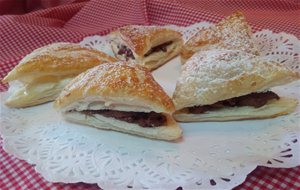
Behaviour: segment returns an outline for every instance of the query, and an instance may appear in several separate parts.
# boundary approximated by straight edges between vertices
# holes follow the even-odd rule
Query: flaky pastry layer
[[[252,34],[251,27],[247,24],[246,19],[242,12],[236,12],[222,20],[218,23],[208,28],[200,30],[185,43],[180,54],[182,63],[184,63],[195,53],[199,51],[215,49],[225,49],[240,50],[257,55],[259,54],[258,50],[252,38]]]
[[[260,119],[271,118],[279,116],[288,114],[294,111],[298,103],[297,100],[288,98],[281,98],[278,100],[274,100],[259,108],[249,107],[251,106],[235,107],[228,107],[217,110],[205,112],[206,113],[198,114],[188,113],[188,111],[178,111],[174,113],[174,119],[181,122],[185,122],[208,121],[226,121],[237,120],[256,119]]]

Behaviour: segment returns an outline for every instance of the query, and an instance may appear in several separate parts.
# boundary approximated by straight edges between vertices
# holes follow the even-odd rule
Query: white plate
[[[1,122],[0,131],[4,140],[3,145],[5,151],[34,165],[37,172],[41,173],[48,181],[70,183],[78,182],[95,183],[105,189],[143,188],[154,189],[160,188],[169,189],[175,189],[180,186],[186,189],[230,189],[242,183],[248,174],[259,165],[271,167],[294,167],[300,164],[299,157],[299,138],[300,134],[299,123],[300,118],[299,105],[294,113],[273,119],[244,121],[228,122],[211,122],[180,124],[183,129],[183,138],[176,142],[157,141],[111,131],[106,131],[65,122],[53,108],[51,103],[24,109],[9,109],[3,105],[5,93],[1,93]],[[170,96],[175,88],[175,84],[180,72],[179,58],[175,58],[167,64],[153,72],[155,79],[159,82]],[[257,42],[260,42],[260,47],[270,46],[269,51],[275,51],[274,43],[278,42],[274,38],[290,40],[289,43],[298,43],[294,36],[283,34],[275,34],[267,30],[255,34]],[[291,52],[288,45],[282,43],[276,51],[289,52],[281,56],[266,56],[270,59],[285,59],[284,64],[296,69],[295,54],[300,49],[295,49]],[[281,96],[295,97],[299,100],[299,94],[300,82],[272,89]],[[83,40],[81,44],[98,48],[105,47],[105,37],[93,36]],[[294,49],[298,44],[293,44]]]

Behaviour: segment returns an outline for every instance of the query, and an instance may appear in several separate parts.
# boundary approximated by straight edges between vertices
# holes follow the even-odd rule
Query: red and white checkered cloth
[[[264,28],[268,28],[276,32],[285,32],[293,34],[299,38],[300,36],[300,23],[299,19],[300,11],[300,0],[221,0],[215,1],[203,0],[199,1],[195,0],[103,0],[26,0],[27,4],[22,4],[17,0],[0,0],[0,14],[7,14],[0,17],[0,78],[3,78],[18,62],[22,57],[37,48],[50,43],[61,41],[77,42],[81,41],[84,37],[95,34],[106,34],[114,28],[128,24],[155,24],[162,25],[166,24],[187,25],[202,21],[216,22],[225,16],[236,10],[242,10],[245,14],[254,31]],[[82,184],[84,183],[70,184],[50,183],[46,181],[38,174],[34,171],[33,167],[25,162],[8,155],[0,148],[0,190],[13,189],[98,189],[96,185]],[[271,168],[259,167],[249,175],[244,183],[234,189],[300,189],[300,167],[288,169],[277,169]],[[0,91],[4,91],[6,87],[0,83]],[[41,9],[36,12],[31,10]],[[8,15],[10,14],[21,14],[19,15]],[[31,1],[36,4],[30,4]],[[30,12],[26,14],[19,13]]]

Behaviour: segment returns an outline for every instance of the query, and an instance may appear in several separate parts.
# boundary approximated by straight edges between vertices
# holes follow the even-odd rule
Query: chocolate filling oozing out
[[[131,49],[124,45],[119,45],[117,46],[119,50],[118,49],[118,54],[121,55],[125,55],[126,61],[130,60],[128,59],[132,59],[134,60],[135,58],[131,50]]]
[[[211,105],[198,106],[190,107],[188,109],[189,113],[199,114],[203,113],[207,111],[220,109],[226,107],[235,107],[249,106],[257,108],[264,106],[269,100],[275,99],[279,100],[279,96],[273,92],[269,91],[266,92],[254,93],[253,93],[246,95],[229,99],[217,102]]]
[[[168,46],[174,42],[171,41],[167,41],[169,42],[166,42],[157,46],[154,47],[149,50],[144,56],[146,57],[155,52],[160,52],[158,51],[166,52],[167,50],[167,46]]]
[[[110,117],[114,118],[118,120],[124,121],[129,123],[133,123],[137,124],[142,127],[157,127],[161,126],[166,123],[167,120],[165,116],[159,113],[153,112],[146,113],[144,112],[130,112],[111,110],[84,110],[83,113],[89,115],[99,114],[105,117]]]
[[[130,59],[135,59],[135,58],[131,50],[131,49],[124,45],[119,45],[117,46],[119,50],[118,49],[118,54],[121,55],[125,55],[126,61],[128,61]],[[152,54],[152,53],[159,52],[159,51],[166,52],[167,50],[167,46],[168,46],[174,42],[171,41],[169,41],[154,47],[149,50],[144,56],[146,57]]]

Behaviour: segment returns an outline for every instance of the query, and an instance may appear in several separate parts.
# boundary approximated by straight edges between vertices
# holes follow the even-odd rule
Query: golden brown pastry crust
[[[174,112],[174,105],[169,97],[157,83],[147,69],[134,63],[124,62],[118,62],[114,64],[103,64],[95,67],[81,74],[69,83],[62,92],[55,102],[55,106],[60,109],[68,106],[75,102],[84,101],[90,98],[100,99],[101,101],[113,103],[129,105],[134,104],[138,106],[147,107],[154,111],[159,113],[162,112],[170,114]]]
[[[207,51],[202,51],[193,55],[183,66],[181,75],[177,82],[176,88],[173,97],[174,103],[177,110],[188,107],[200,105],[209,105],[219,101],[241,96],[255,92],[263,91],[275,86],[282,85],[299,79],[299,74],[275,62],[267,61],[260,57],[242,51],[234,50],[211,50]]]
[[[7,82],[21,79],[28,76],[33,77],[43,75],[54,75],[58,76],[63,75],[71,75],[75,76],[89,68],[107,62],[115,62],[117,58],[114,58],[106,54],[99,51],[80,46],[80,45],[72,43],[55,43],[37,49],[23,58],[20,62],[3,80],[3,82]]]
[[[169,29],[156,26],[146,26],[130,25],[122,27],[115,31],[110,34],[111,44],[112,44],[112,48],[115,54],[119,59],[124,60],[123,56],[118,55],[116,46],[121,45],[125,45],[132,50],[136,61],[140,64],[146,67],[151,70],[156,68],[175,56],[179,54],[183,42],[181,36],[182,36],[179,32]],[[174,42],[173,43],[173,47],[169,48],[166,52],[162,52],[165,54],[156,59],[155,55],[153,58],[149,56],[143,56],[152,48],[170,41]]]
[[[127,46],[137,54],[137,55],[142,56],[150,50],[151,48],[169,41],[181,39],[181,35],[179,32],[169,29],[159,27],[155,26],[143,26],[133,25],[129,25],[120,28],[116,31],[110,34],[112,35],[116,35],[120,37]]]
[[[250,27],[247,23],[244,15],[240,12],[236,12],[222,20],[218,23],[206,29],[199,30],[198,32],[185,43],[180,54],[182,62],[183,63],[195,53],[199,51],[205,50],[216,49],[225,49],[240,50],[257,55],[260,54],[259,53],[253,41],[252,36],[252,32]]]

